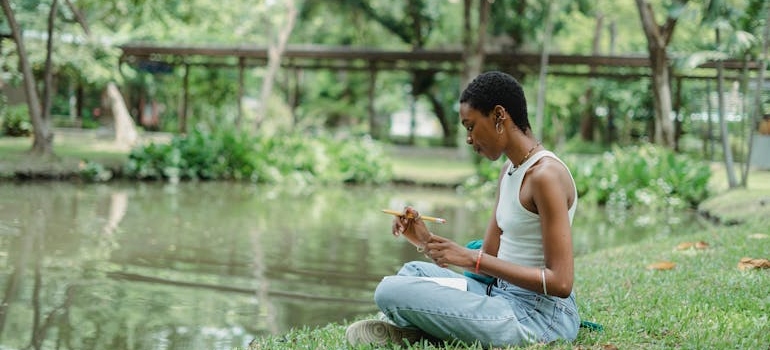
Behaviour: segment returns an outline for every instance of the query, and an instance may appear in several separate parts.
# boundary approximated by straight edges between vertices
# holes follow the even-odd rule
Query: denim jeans
[[[546,343],[559,339],[574,340],[577,335],[580,321],[575,301],[574,293],[567,298],[549,296],[526,290],[498,279],[489,290],[487,285],[453,271],[428,262],[414,261],[405,264],[396,276],[391,276],[382,280],[376,289],[374,299],[381,311],[398,327],[417,328],[439,339],[449,341],[460,341],[468,345],[478,343],[486,347],[499,347],[525,345],[539,342]],[[434,282],[416,278],[416,276],[437,277],[455,277],[466,278],[468,282],[468,292],[443,286]]]

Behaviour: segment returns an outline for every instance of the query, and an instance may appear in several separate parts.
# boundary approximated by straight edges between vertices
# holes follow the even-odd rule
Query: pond
[[[405,204],[415,205],[422,213],[447,219],[448,224],[429,224],[433,232],[463,242],[481,238],[489,215],[488,205],[468,205],[472,201],[450,189],[427,189],[411,187],[331,187],[304,189],[231,183],[131,183],[85,184],[52,182],[12,183],[0,183],[0,298],[0,348],[139,349],[229,349],[246,346],[253,337],[283,333],[290,329],[340,323],[377,312],[372,299],[375,286],[383,276],[394,273],[403,262],[425,258],[403,239],[389,235],[391,217],[380,212],[386,208],[401,209]],[[578,208],[573,235],[576,255],[637,241],[650,236],[675,234],[678,227],[694,223],[693,214],[659,215],[606,211],[585,206]]]

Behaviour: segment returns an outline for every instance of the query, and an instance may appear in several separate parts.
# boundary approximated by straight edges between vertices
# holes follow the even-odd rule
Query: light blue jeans
[[[539,342],[546,343],[559,339],[574,340],[577,335],[580,321],[575,301],[574,293],[567,298],[549,296],[526,290],[501,280],[493,284],[487,296],[488,286],[471,278],[428,262],[414,261],[405,264],[397,275],[383,279],[376,288],[374,298],[381,311],[398,327],[417,328],[439,339],[449,341],[460,341],[468,345],[476,343],[486,347],[499,347],[525,345]],[[468,279],[468,292],[443,286],[434,282],[415,278],[416,276],[437,277],[459,277]]]

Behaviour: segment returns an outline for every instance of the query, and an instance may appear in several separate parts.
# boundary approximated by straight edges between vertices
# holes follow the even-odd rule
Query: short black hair
[[[460,99],[460,104],[465,103],[487,116],[497,104],[505,108],[515,124],[524,132],[531,128],[528,117],[526,99],[521,84],[512,76],[506,73],[498,71],[489,71],[481,74],[474,78],[461,94]]]

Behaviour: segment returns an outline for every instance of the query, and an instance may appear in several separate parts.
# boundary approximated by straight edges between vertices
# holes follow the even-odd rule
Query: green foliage
[[[112,179],[113,175],[112,171],[105,167],[103,164],[96,162],[88,160],[83,160],[79,165],[79,174],[82,179],[88,182],[104,182],[108,181]]]
[[[582,137],[576,136],[566,142],[565,144],[560,147],[559,152],[561,154],[580,154],[587,155],[585,154],[598,155],[608,151],[608,146],[602,144],[597,142],[591,142],[582,140]]]
[[[635,207],[680,209],[695,206],[708,197],[708,183],[711,173],[708,163],[698,160],[686,155],[675,153],[663,147],[647,143],[623,148],[614,147],[611,152],[605,152],[601,155],[569,154],[563,158],[573,174],[581,201],[587,201],[593,204],[605,205],[624,210]],[[469,193],[488,194],[494,190],[504,159],[504,157],[494,162],[482,161],[477,165],[477,174],[463,184],[463,190]]]
[[[606,152],[600,157],[566,157],[565,162],[569,164],[576,182],[581,200],[586,200],[590,202],[624,209],[639,206],[657,208],[675,208],[694,207],[708,197],[708,183],[711,173],[708,163],[675,153],[665,148],[649,144],[640,145],[624,148],[614,148],[612,152]]]
[[[4,135],[15,137],[24,136],[29,136],[32,132],[33,128],[29,118],[28,106],[24,105],[17,105],[15,106],[9,106],[4,109],[6,110],[0,110],[0,133]]]
[[[231,130],[211,131],[197,129],[186,136],[176,136],[167,144],[152,143],[132,149],[126,167],[127,176],[139,179],[166,179],[173,181],[192,179],[209,180],[242,180],[263,183],[276,183],[291,179],[298,183],[328,183],[332,182],[381,183],[390,180],[392,173],[391,165],[385,158],[382,146],[368,138],[338,140],[330,137],[311,137],[299,134],[286,135],[282,137],[252,136],[246,133]]]

